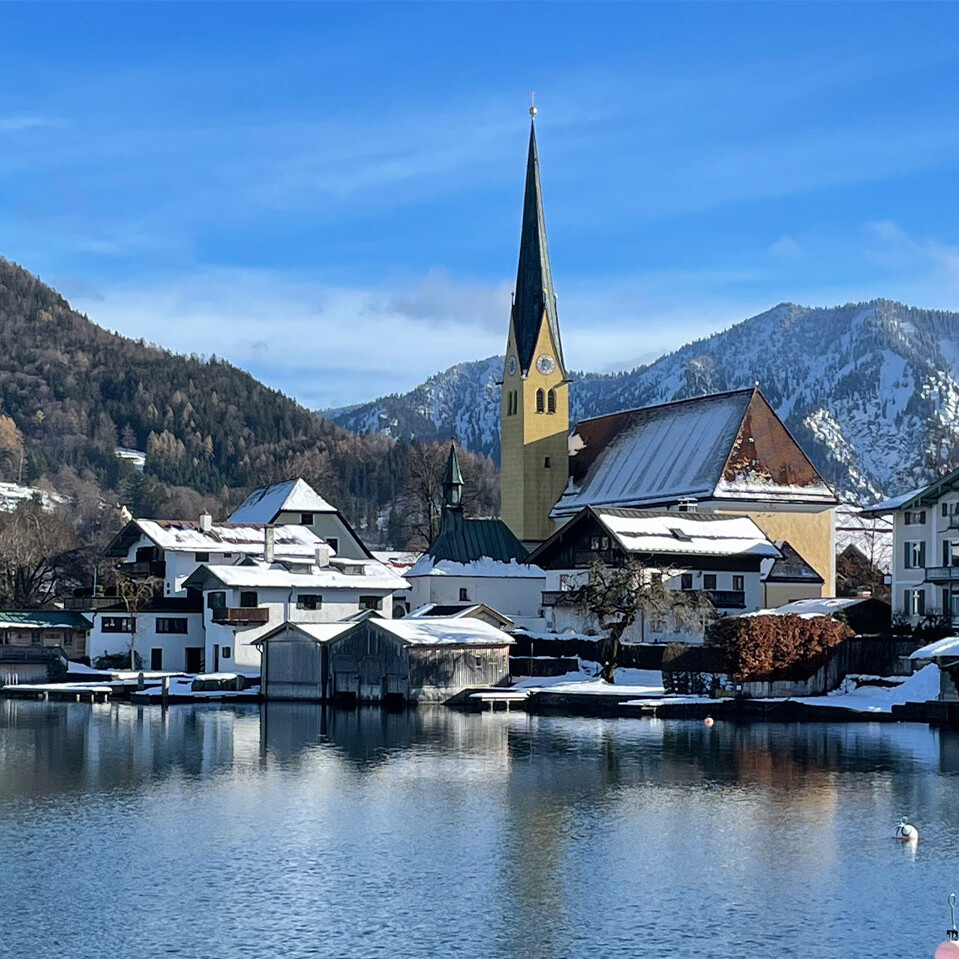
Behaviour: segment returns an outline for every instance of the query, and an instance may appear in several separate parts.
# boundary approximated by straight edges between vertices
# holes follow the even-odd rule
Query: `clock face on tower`
[[[511,355],[507,358],[507,371],[510,376],[515,375],[517,370],[517,361],[515,356]]]
[[[555,370],[556,366],[554,358],[548,354],[544,354],[539,356],[536,362],[536,369],[543,375],[549,375]]]

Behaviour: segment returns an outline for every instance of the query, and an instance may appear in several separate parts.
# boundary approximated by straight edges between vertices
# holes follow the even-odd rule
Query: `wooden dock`
[[[0,691],[0,695],[7,698],[26,699],[41,701],[56,701],[102,703],[109,703],[113,690],[109,685],[79,684],[61,683],[63,684],[20,684],[4,685]]]

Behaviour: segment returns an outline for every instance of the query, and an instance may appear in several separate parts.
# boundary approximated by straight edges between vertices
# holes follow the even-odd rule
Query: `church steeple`
[[[535,129],[531,127],[529,144],[516,289],[511,310],[501,394],[501,516],[519,539],[530,542],[546,540],[555,528],[549,514],[568,483],[569,382],[564,364],[547,242]],[[535,117],[535,105],[529,112]]]
[[[531,122],[518,268],[512,315],[512,320],[520,369],[525,375],[534,363],[534,352],[544,317],[549,327],[559,366],[565,371],[548,249],[534,121]]]
[[[451,443],[450,451],[443,479],[443,507],[444,513],[451,510],[462,511],[462,493],[464,481],[454,443]]]

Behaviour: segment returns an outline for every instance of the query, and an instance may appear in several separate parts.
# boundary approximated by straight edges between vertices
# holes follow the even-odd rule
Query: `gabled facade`
[[[694,510],[704,513],[747,515],[774,541],[788,541],[822,579],[826,596],[835,593],[834,514],[837,498],[757,388],[704,396],[597,417],[577,424],[570,437],[570,483],[552,511],[553,520],[560,524],[587,506],[655,510]]]
[[[863,511],[863,515],[891,516],[893,532],[893,550],[891,569],[891,604],[894,616],[902,617],[915,624],[927,616],[940,615],[947,617],[954,623],[959,623],[959,469],[927,486],[879,503]]]
[[[245,525],[303,526],[329,544],[336,555],[351,559],[371,559],[372,555],[355,531],[338,509],[329,503],[302,479],[298,478],[255,490],[230,516],[229,523]]]
[[[683,592],[702,591],[718,614],[734,614],[761,608],[763,601],[763,565],[781,558],[781,554],[751,518],[710,514],[665,512],[585,507],[530,556],[530,561],[546,569],[547,585],[542,597],[548,626],[554,631],[598,631],[600,625],[571,598],[575,589],[589,581],[590,569],[596,561],[618,568],[633,560],[641,566],[648,583],[659,582],[669,590]],[[666,611],[651,615],[641,611],[627,638],[633,642],[703,641],[705,621],[694,629],[677,624]]]
[[[517,279],[512,303],[501,395],[501,516],[519,540],[535,543],[544,540],[553,532],[548,513],[567,484],[567,437],[569,426],[569,386],[563,353],[547,242],[535,131],[531,124]]]

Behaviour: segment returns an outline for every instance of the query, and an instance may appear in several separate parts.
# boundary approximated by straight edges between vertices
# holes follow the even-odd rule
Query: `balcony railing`
[[[165,577],[165,562],[161,560],[159,561],[139,561],[122,563],[118,565],[118,571],[124,575],[131,577],[151,576],[161,578]]]
[[[211,610],[212,619],[214,623],[231,626],[259,625],[268,623],[270,611],[266,608],[250,607],[216,607]]]
[[[736,590],[708,590],[705,591],[713,606],[717,609],[742,609],[746,607],[744,591]]]
[[[938,567],[928,567],[926,570],[926,579],[933,582],[946,582],[959,580],[959,567],[953,566],[942,566]]]
[[[568,602],[572,592],[565,590],[557,590],[555,591],[542,591],[541,596],[541,605],[545,607],[551,607],[562,604],[564,601]]]
[[[118,596],[95,596],[91,595],[81,596],[74,595],[74,596],[65,597],[63,601],[65,610],[85,612],[86,611],[94,611],[112,607],[122,602]]]

